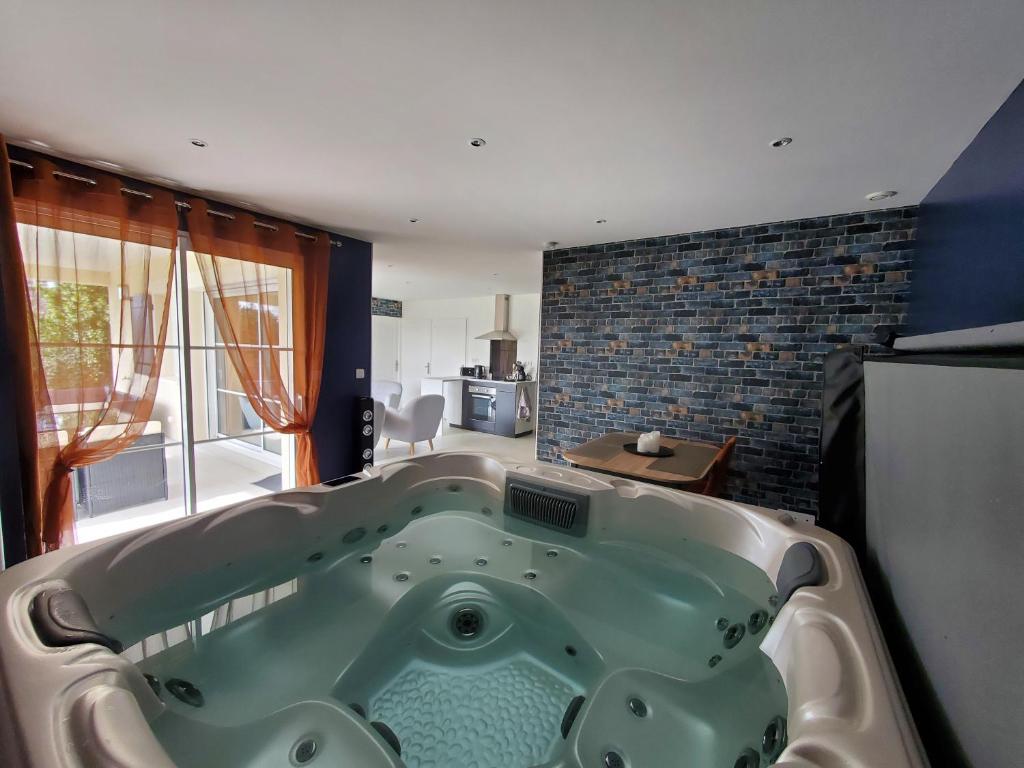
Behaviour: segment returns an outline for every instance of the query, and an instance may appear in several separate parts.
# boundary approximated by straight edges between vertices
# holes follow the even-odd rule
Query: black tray
[[[654,458],[661,458],[674,456],[674,450],[663,445],[659,447],[659,451],[656,453],[642,453],[637,450],[637,445],[636,441],[631,443],[626,443],[623,447],[626,452],[636,455],[642,456],[646,456]]]

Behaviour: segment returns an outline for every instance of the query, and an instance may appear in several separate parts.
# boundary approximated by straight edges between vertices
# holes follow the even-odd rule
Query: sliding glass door
[[[21,224],[17,225],[32,305],[36,317],[41,357],[51,397],[56,440],[64,447],[78,430],[93,428],[92,439],[104,439],[116,429],[119,402],[130,406],[132,379],[149,373],[159,351],[152,337],[154,306],[170,301],[168,329],[152,413],[133,444],[109,459],[73,470],[71,477],[76,532],[83,541],[101,538],[135,527],[174,519],[187,514],[183,475],[185,447],[181,419],[177,282],[172,282],[169,297],[156,292],[133,294],[130,286],[121,283],[121,260],[143,258],[140,246],[104,237]],[[148,334],[149,338],[126,338],[120,329],[127,324]],[[75,253],[73,265],[59,263],[58,247]]]
[[[210,299],[184,232],[179,235],[178,265],[168,295],[133,295],[128,285],[120,285],[121,259],[133,259],[133,245],[98,236],[53,231],[40,238],[34,226],[18,224],[31,296],[35,306],[43,365],[51,392],[58,439],[65,409],[68,425],[88,423],[90,406],[72,403],[71,390],[92,392],[97,406],[112,398],[116,402],[123,387],[117,378],[145,373],[159,352],[152,338],[130,340],[135,352],[130,367],[117,362],[126,345],[116,343],[122,323],[131,322],[133,328],[152,328],[154,323],[139,320],[154,311],[154,304],[170,301],[170,319],[152,414],[133,444],[110,458],[72,471],[76,541],[88,541],[219,507],[294,486],[294,439],[268,429],[248,400],[214,321]],[[292,327],[292,270],[271,267],[272,276],[256,307],[249,297],[232,302],[230,284],[224,287],[228,306],[256,351],[257,376],[262,376],[262,365],[272,366],[289,383],[293,374]],[[59,238],[74,238],[76,274],[66,276],[46,249]],[[67,405],[60,401],[70,370],[76,379],[66,383]],[[273,321],[254,322],[260,310]],[[75,355],[75,365],[61,364],[67,355]]]
[[[196,510],[205,511],[252,497],[294,486],[293,440],[268,428],[248,399],[215,320],[211,299],[221,301],[231,316],[231,326],[242,345],[254,352],[246,357],[255,367],[254,376],[261,381],[271,375],[271,354],[288,382],[292,381],[293,355],[291,340],[292,271],[282,267],[263,267],[270,274],[263,291],[256,298],[242,288],[242,262],[223,259],[219,266],[224,277],[224,297],[211,297],[201,278],[195,253],[186,252],[189,314],[189,371],[192,382],[192,441],[195,460]],[[238,269],[238,287],[234,287],[230,278],[233,267]]]

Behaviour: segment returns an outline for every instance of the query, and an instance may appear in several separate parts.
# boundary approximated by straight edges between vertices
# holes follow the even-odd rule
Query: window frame
[[[196,480],[195,451],[196,446],[210,443],[235,441],[238,450],[267,453],[280,458],[282,481],[282,489],[295,488],[295,476],[294,436],[281,433],[281,454],[264,449],[266,436],[279,434],[270,429],[248,432],[241,436],[218,436],[196,440],[194,431],[195,419],[193,396],[192,352],[200,352],[212,356],[225,346],[207,338],[199,345],[192,345],[188,269],[190,251],[194,253],[188,231],[179,229],[175,283],[176,299],[179,377],[179,393],[181,398],[183,457],[182,467],[185,509],[185,517],[199,514],[198,485]],[[212,382],[215,399],[216,379],[207,375],[206,395],[207,403],[206,416],[208,421],[217,404],[209,402]],[[203,309],[205,330],[214,328],[208,300]],[[246,444],[242,438],[260,435],[261,445],[242,447]],[[294,355],[293,347],[278,347],[279,351]],[[290,292],[293,287],[289,268],[286,289]],[[289,358],[288,373],[292,375],[294,368],[293,358]],[[215,371],[215,362],[211,366],[207,360],[208,371]],[[289,308],[293,299],[289,295]]]

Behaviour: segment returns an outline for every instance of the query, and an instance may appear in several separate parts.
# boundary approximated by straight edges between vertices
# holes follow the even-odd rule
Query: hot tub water
[[[410,768],[524,768],[550,764],[575,742],[583,765],[601,765],[609,753],[634,766],[665,766],[684,753],[694,765],[732,765],[745,748],[759,751],[766,725],[787,711],[786,693],[778,673],[757,645],[774,616],[774,587],[765,574],[742,558],[693,542],[674,542],[682,556],[628,541],[579,539],[525,523],[499,522],[492,511],[502,506],[487,489],[466,482],[446,485],[409,500],[379,525],[354,528],[281,576],[293,578],[294,593],[224,625],[203,630],[200,616],[194,638],[138,662],[138,667],[162,680],[183,679],[203,693],[203,707],[192,706],[163,691],[167,710],[151,723],[158,738],[180,768],[214,766],[359,765],[359,749],[391,749],[372,723],[382,723],[397,737],[403,763]],[[564,740],[560,730],[568,707],[576,696],[586,697]]]

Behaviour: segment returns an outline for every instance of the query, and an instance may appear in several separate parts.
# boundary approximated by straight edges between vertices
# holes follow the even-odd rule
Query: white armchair
[[[373,446],[376,447],[381,437],[386,416],[386,407],[384,403],[375,399],[374,402],[374,435]]]
[[[413,398],[398,410],[388,409],[382,434],[385,439],[385,449],[393,439],[409,443],[409,455],[415,454],[415,442],[427,441],[432,451],[434,447],[432,439],[437,432],[443,413],[445,400],[443,396],[431,394]]]
[[[376,379],[371,382],[371,396],[376,400],[383,402],[388,409],[395,409],[399,408],[403,387],[401,383],[397,381],[382,379]]]

